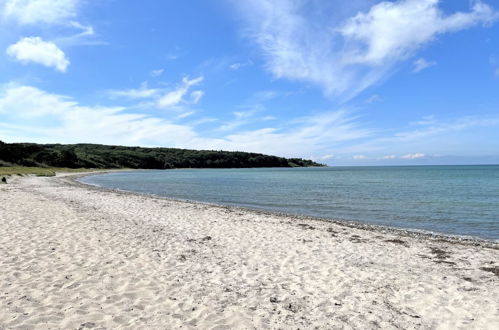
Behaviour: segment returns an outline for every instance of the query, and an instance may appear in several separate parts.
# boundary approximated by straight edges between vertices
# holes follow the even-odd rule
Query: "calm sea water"
[[[135,171],[91,176],[83,178],[83,182],[105,187],[191,200],[300,214],[436,232],[457,235],[471,236],[499,240],[499,166],[405,166],[401,167],[359,167],[243,169],[195,169],[156,171]]]

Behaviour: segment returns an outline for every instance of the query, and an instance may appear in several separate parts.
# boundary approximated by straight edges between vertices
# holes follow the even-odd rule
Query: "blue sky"
[[[0,0],[0,140],[8,142],[73,143],[85,142],[110,144],[252,151],[278,155],[309,158],[333,165],[457,164],[499,163],[499,2],[495,0],[410,0],[388,1],[360,0],[343,1],[301,0],[190,0],[186,1],[132,0]]]

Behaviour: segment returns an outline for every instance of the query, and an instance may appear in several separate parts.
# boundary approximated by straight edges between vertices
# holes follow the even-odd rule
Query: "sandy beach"
[[[72,176],[51,177],[19,177],[0,187],[0,329],[174,329],[178,328],[225,329],[499,329],[499,248],[497,243],[449,239],[404,233],[400,231],[356,227],[319,220],[196,203],[178,201],[96,188],[77,183]]]

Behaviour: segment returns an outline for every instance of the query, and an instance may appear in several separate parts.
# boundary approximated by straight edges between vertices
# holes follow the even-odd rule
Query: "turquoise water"
[[[241,169],[195,169],[156,171],[141,171],[114,173],[84,177],[81,182],[99,185],[105,187],[176,198],[290,213],[353,221],[458,235],[472,236],[495,240],[499,239],[499,166],[401,166],[397,167],[357,167]]]

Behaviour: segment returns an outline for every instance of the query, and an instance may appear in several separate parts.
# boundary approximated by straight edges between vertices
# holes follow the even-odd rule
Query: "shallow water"
[[[499,166],[418,166],[362,167],[298,168],[235,169],[190,169],[159,171],[138,171],[113,173],[84,177],[80,181],[105,187],[183,199],[277,211],[335,219],[339,219],[456,235],[472,236],[495,240],[499,239]]]

